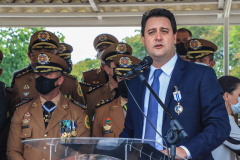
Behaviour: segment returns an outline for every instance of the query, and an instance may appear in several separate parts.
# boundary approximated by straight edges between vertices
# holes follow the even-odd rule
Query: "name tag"
[[[103,132],[104,134],[111,133],[114,131],[110,130],[109,131],[105,131]]]
[[[22,126],[22,129],[29,128],[29,125],[24,125],[26,126]]]

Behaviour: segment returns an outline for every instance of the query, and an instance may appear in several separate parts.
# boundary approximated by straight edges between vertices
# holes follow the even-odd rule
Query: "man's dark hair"
[[[188,32],[190,36],[190,38],[192,38],[192,34],[191,31],[185,28],[181,28],[176,31],[178,32]]]
[[[141,26],[141,33],[144,38],[144,33],[147,20],[152,17],[165,17],[169,19],[172,27],[173,33],[174,34],[175,34],[177,29],[176,24],[175,18],[173,14],[168,10],[161,8],[156,8],[144,13],[142,17]]]
[[[240,85],[240,79],[236,77],[232,76],[223,76],[219,78],[218,81],[222,88],[224,93],[227,92],[230,94],[232,94],[233,91],[237,89],[238,85],[239,83]]]
[[[114,62],[111,60],[107,60],[105,63],[107,66],[111,68],[111,62]]]

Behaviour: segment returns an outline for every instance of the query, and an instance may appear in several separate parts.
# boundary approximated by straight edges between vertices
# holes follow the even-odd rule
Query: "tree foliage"
[[[93,68],[96,68],[100,66],[100,60],[98,59],[93,59],[93,60],[89,58],[86,59],[82,61],[80,61],[74,65],[73,64],[73,69],[71,73],[73,75],[77,77],[79,81],[81,81],[82,73],[83,72],[89,70]]]
[[[3,59],[1,66],[3,70],[3,73],[0,79],[1,81],[5,82],[6,86],[10,86],[11,81],[13,72],[23,68],[27,67],[29,63],[29,59],[27,55],[30,38],[32,34],[40,30],[45,29],[43,28],[0,28],[0,49],[3,53],[4,56]],[[60,33],[58,32],[54,33],[59,37],[61,42],[63,42],[65,37]]]

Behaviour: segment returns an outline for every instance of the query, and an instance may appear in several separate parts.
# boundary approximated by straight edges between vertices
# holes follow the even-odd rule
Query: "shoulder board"
[[[64,75],[71,78],[76,79],[77,79],[77,77],[70,74],[66,72],[63,72],[63,76]]]
[[[28,70],[27,70],[23,72],[18,74],[16,77],[17,78],[21,77],[22,76],[27,74],[28,73],[32,71],[32,69]]]
[[[82,72],[84,73],[91,72],[96,70],[96,68],[92,68],[92,69]]]
[[[14,89],[10,87],[5,87],[5,91],[8,92],[13,93],[13,91]]]
[[[112,101],[114,99],[109,99],[105,101],[103,100],[96,105],[95,107],[98,108]]]
[[[89,90],[87,93],[88,94],[98,89],[99,88],[100,88],[104,85],[102,84],[100,85],[99,85]]]
[[[29,102],[33,100],[33,98],[30,99],[24,102],[17,104],[16,107],[18,107]]]
[[[71,98],[71,102],[85,110],[88,108],[84,105],[83,105],[80,103],[72,99]]]
[[[79,82],[79,84],[87,86],[92,87],[92,85],[88,83],[83,82]]]

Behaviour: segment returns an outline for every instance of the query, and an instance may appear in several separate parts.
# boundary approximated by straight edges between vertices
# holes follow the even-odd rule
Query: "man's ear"
[[[64,77],[62,76],[60,76],[57,81],[57,85],[60,86],[64,81]]]
[[[144,47],[145,47],[145,39],[141,34],[141,40]]]
[[[109,73],[109,68],[105,63],[104,68],[105,71],[108,75]]]
[[[214,66],[216,62],[214,60],[210,62],[210,66],[213,67],[214,67]]]

